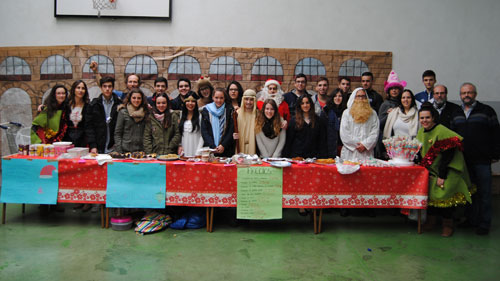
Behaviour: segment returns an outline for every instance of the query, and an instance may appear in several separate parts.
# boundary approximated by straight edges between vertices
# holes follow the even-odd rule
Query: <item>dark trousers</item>
[[[444,219],[452,219],[454,214],[455,208],[455,207],[442,208],[432,207],[428,207],[427,211],[429,216],[441,217]]]
[[[472,205],[467,207],[466,211],[466,215],[471,224],[483,228],[489,229],[491,224],[492,215],[491,190],[492,181],[491,168],[491,164],[468,164],[468,171],[471,178],[471,181],[477,185],[477,192],[472,197]]]

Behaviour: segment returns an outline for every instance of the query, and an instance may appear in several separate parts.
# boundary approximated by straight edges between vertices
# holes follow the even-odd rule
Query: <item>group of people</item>
[[[115,91],[115,80],[111,77],[100,77],[101,95],[90,101],[86,83],[81,80],[75,81],[69,91],[63,85],[56,85],[45,100],[43,110],[33,121],[32,143],[51,143],[57,141],[72,141],[76,146],[89,147],[92,153],[128,152],[143,151],[147,154],[176,154],[194,157],[203,146],[214,149],[216,156],[229,157],[237,153],[254,154],[264,157],[341,158],[345,160],[357,161],[373,157],[388,159],[381,140],[394,136],[416,137],[423,145],[420,155],[421,164],[430,171],[429,200],[429,214],[426,229],[432,228],[438,215],[443,217],[443,236],[451,236],[453,232],[453,208],[459,204],[473,203],[466,224],[477,227],[477,234],[487,234],[491,223],[491,162],[500,159],[500,128],[494,109],[476,100],[477,90],[473,83],[464,83],[460,88],[461,106],[447,101],[447,88],[443,85],[435,85],[436,75],[432,70],[424,71],[423,80],[426,90],[414,95],[393,70],[384,84],[385,98],[372,89],[373,74],[367,71],[361,75],[361,87],[350,92],[350,77],[340,77],[338,87],[330,92],[328,78],[319,77],[314,93],[306,91],[307,77],[303,74],[295,75],[293,91],[284,93],[278,80],[267,80],[259,93],[252,89],[244,90],[239,82],[233,81],[225,88],[214,87],[208,78],[201,77],[197,82],[197,91],[192,91],[191,80],[182,78],[177,81],[178,96],[172,100],[167,93],[168,81],[161,76],[154,81],[154,94],[147,98],[140,88],[140,76],[132,74],[126,78],[127,89],[123,93]],[[472,181],[477,187],[477,193],[471,199]]]

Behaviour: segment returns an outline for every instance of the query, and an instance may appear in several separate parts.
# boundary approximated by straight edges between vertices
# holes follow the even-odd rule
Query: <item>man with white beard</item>
[[[433,89],[433,105],[439,113],[439,119],[436,123],[440,124],[448,128],[450,128],[451,123],[454,112],[461,109],[459,105],[447,101],[447,88],[443,85],[436,85]]]
[[[343,143],[343,147],[341,153],[341,158],[347,160],[356,161],[373,157],[376,144],[378,139],[379,129],[379,120],[377,114],[370,106],[365,90],[362,88],[356,88],[349,98],[347,105],[349,107],[344,112],[342,116],[340,128],[340,137]]]
[[[280,115],[285,121],[290,122],[291,114],[289,110],[289,106],[284,99],[283,92],[280,83],[276,80],[272,79],[268,79],[265,83],[264,88],[257,95],[257,108],[261,111],[265,100],[269,99],[273,99],[276,103],[278,107],[278,111]]]

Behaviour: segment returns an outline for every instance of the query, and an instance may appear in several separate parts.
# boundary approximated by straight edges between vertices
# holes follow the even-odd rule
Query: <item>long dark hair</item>
[[[194,132],[200,129],[199,118],[199,111],[197,102],[195,100],[195,106],[193,114],[191,121],[192,125],[192,132]],[[188,114],[188,110],[185,104],[183,101],[181,109],[182,111],[179,129],[182,137],[184,129],[184,124],[187,119]],[[195,93],[190,91],[186,94],[185,98],[192,97],[196,100],[196,95]]]
[[[273,108],[275,112],[274,113],[273,118],[269,119],[273,126],[273,128],[275,136],[280,134],[281,128],[281,119],[276,102],[272,99],[266,99],[264,102],[261,110],[257,112],[256,122],[255,129],[255,133],[257,134],[261,132],[267,118],[265,115],[265,109],[268,103],[269,104],[273,107]]]
[[[44,103],[43,103],[47,111],[47,117],[50,118],[54,115],[56,111],[60,109],[64,109],[67,104],[67,100],[68,92],[67,88],[63,85],[59,84],[56,84],[51,90],[49,96],[45,99]],[[56,97],[56,90],[60,88],[64,89],[64,90],[66,94],[66,98],[64,102],[60,105],[58,105]]]
[[[162,94],[157,95],[155,101],[153,105],[153,112],[157,114],[164,114],[164,118],[162,124],[163,128],[167,128],[170,126],[172,117],[171,116],[170,107],[171,109],[171,103],[169,98],[167,94],[166,93],[162,93]],[[167,102],[167,106],[164,112],[163,113],[158,110],[156,103],[160,97],[161,97],[165,98]]]
[[[236,85],[238,89],[238,96],[237,100],[238,102],[238,106],[241,105],[242,98],[243,94],[243,89],[241,84],[237,81],[231,81],[227,87],[226,91],[228,99],[227,99],[226,103],[232,104],[232,101],[229,95],[230,90],[229,90],[231,85]]]
[[[296,124],[296,129],[302,129],[303,126],[305,122],[304,119],[304,112],[302,111],[301,104],[303,101],[303,99],[307,99],[309,101],[310,105],[310,109],[308,113],[310,121],[311,121],[311,127],[314,128],[316,121],[316,117],[314,104],[311,98],[308,94],[304,94],[299,97],[297,101],[295,110],[296,110],[295,118]]]
[[[68,96],[69,106],[72,107],[74,106],[76,102],[75,99],[75,95],[76,87],[82,82],[85,90],[85,93],[82,99],[83,99],[84,106],[85,105],[86,105],[90,102],[88,90],[86,83],[82,80],[76,80],[72,85]]]
[[[328,98],[328,100],[326,106],[327,110],[334,110],[337,114],[339,113],[341,114],[347,107],[347,98],[345,94],[342,89],[338,88],[335,88],[332,92]],[[334,103],[335,96],[339,93],[341,93],[342,98],[342,102],[338,105]]]

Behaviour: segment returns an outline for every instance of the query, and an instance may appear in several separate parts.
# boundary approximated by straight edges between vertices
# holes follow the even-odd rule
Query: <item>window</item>
[[[361,81],[361,75],[362,73],[370,71],[366,63],[359,59],[349,59],[342,64],[339,70],[339,77],[344,76],[350,77],[352,82],[357,82]]]
[[[173,59],[169,66],[168,71],[168,80],[177,80],[180,78],[186,78],[190,80],[197,80],[201,75],[201,68],[199,63],[193,56],[183,55],[185,56],[180,56]]]
[[[306,75],[308,81],[318,81],[320,76],[326,76],[326,70],[322,62],[315,58],[310,57],[302,59],[298,62],[295,68],[295,75],[302,73]]]
[[[7,81],[31,81],[31,71],[29,66],[27,62],[23,59],[19,57],[11,56],[6,58],[0,65],[0,80]]]
[[[268,79],[274,79],[279,81],[283,81],[283,69],[281,63],[273,57],[269,56],[264,56],[266,57],[259,58],[254,64],[252,68],[251,77],[251,81],[264,81]]]
[[[41,65],[40,78],[42,80],[69,79],[72,79],[72,66],[68,59],[60,55],[53,55],[46,58]]]
[[[233,57],[229,56],[222,56],[215,59],[210,65],[209,74],[211,79],[218,80],[224,80],[229,81],[238,80],[236,81],[242,80],[242,71],[240,63]]]
[[[125,75],[133,74],[134,73],[140,76],[144,80],[153,80],[157,78],[158,74],[158,68],[156,63],[152,57],[145,55],[138,55],[131,58],[127,64],[125,70]]]
[[[95,75],[94,74],[90,68],[90,64],[93,60],[94,61],[98,63],[98,70],[102,77],[103,76],[110,76],[114,78],[115,73],[113,61],[108,57],[103,55],[93,55],[86,61],[83,67],[82,76],[82,78],[87,79],[95,79]]]

